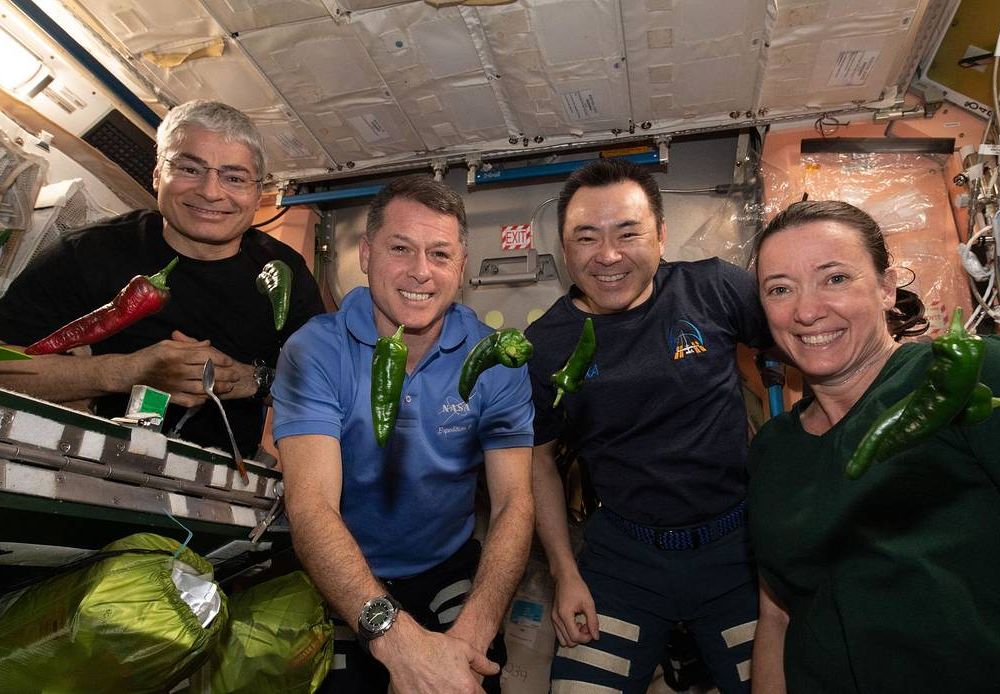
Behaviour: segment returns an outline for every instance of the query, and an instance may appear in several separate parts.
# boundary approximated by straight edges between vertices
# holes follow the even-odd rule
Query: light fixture
[[[51,81],[52,77],[48,70],[39,57],[14,37],[4,28],[0,26],[0,54],[4,55],[3,68],[0,72],[0,86],[13,92],[33,97]]]

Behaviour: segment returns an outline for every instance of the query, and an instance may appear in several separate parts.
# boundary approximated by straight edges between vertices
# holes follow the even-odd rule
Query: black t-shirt
[[[90,347],[94,354],[131,353],[170,337],[175,329],[194,339],[210,339],[214,348],[247,365],[258,358],[274,368],[282,343],[312,316],[324,311],[316,284],[302,257],[290,247],[253,228],[244,234],[238,254],[219,261],[202,261],[182,256],[167,278],[171,296],[163,310]],[[134,275],[154,275],[178,255],[163,239],[163,219],[157,212],[145,210],[125,214],[102,223],[67,234],[32,261],[0,299],[0,341],[25,346],[113,299]],[[265,263],[276,258],[290,265],[294,277],[288,318],[281,332],[275,331],[269,298],[258,292],[254,281]],[[259,400],[223,400],[239,447],[246,456],[255,453],[262,432],[264,409]],[[229,450],[229,440],[217,409],[209,404],[192,415],[177,435],[194,443]],[[124,415],[129,394],[117,394],[96,398],[95,413],[108,418]],[[170,431],[186,410],[171,404],[162,430]]]
[[[536,445],[562,438],[588,467],[596,491],[603,504],[620,515],[647,525],[678,527],[701,523],[731,508],[745,496],[747,437],[746,418],[735,354],[737,341],[759,348],[771,343],[753,279],[743,269],[714,258],[697,262],[662,263],[655,274],[653,295],[639,307],[616,314],[592,315],[579,310],[570,300],[579,293],[575,287],[525,331],[536,348],[528,364],[533,388]],[[596,356],[581,391],[565,394],[558,408],[553,408],[555,390],[549,379],[572,354],[587,315],[593,318],[597,345]]]

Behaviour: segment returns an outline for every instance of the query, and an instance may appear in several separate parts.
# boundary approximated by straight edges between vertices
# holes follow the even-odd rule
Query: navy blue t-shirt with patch
[[[617,314],[593,315],[576,308],[571,298],[580,294],[575,286],[525,332],[536,348],[529,365],[535,408],[535,445],[561,439],[585,462],[601,503],[622,516],[647,525],[679,527],[703,523],[736,505],[746,494],[747,425],[735,352],[738,341],[753,347],[769,346],[771,341],[752,277],[745,270],[716,258],[693,262],[662,262],[655,275],[653,295],[642,305]],[[574,349],[587,316],[593,317],[597,344],[595,360],[580,391],[565,394],[557,409],[552,405],[556,393],[549,376],[562,367]]]

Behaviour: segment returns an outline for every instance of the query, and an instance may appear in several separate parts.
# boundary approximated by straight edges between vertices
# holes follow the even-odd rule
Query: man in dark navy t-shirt
[[[580,682],[626,692],[645,692],[656,666],[665,661],[668,635],[680,623],[692,634],[715,681],[724,692],[749,691],[749,661],[757,609],[757,589],[745,534],[747,426],[735,354],[738,341],[759,348],[771,344],[752,278],[743,270],[716,258],[690,263],[661,261],[665,230],[659,188],[651,173],[621,160],[600,160],[572,174],[559,197],[558,216],[563,252],[574,286],[526,331],[533,344],[547,345],[529,363],[535,408],[534,484],[537,526],[556,583],[552,618],[560,644],[552,669],[553,690]],[[559,442],[568,447],[586,467],[601,505],[587,524],[584,549],[575,561],[569,539],[563,489],[554,458]],[[572,352],[588,316],[595,324],[597,350],[580,391],[564,394],[558,407],[552,406],[557,392],[550,379]]]

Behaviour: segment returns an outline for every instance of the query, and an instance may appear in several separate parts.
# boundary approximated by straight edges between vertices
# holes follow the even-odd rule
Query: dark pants
[[[554,693],[574,691],[574,683],[586,682],[626,693],[645,694],[656,666],[664,660],[669,636],[678,623],[683,623],[694,639],[717,686],[725,694],[750,691],[749,664],[757,610],[757,585],[748,547],[746,528],[740,528],[713,542],[690,550],[666,550],[638,541],[612,525],[600,509],[591,518],[585,532],[585,545],[578,559],[581,574],[595,601],[600,623],[600,639],[593,643],[558,649],[551,671]]]
[[[478,566],[481,547],[478,541],[470,540],[451,557],[441,564],[419,575],[400,579],[381,580],[391,594],[416,621],[429,631],[444,632],[454,623],[471,587]],[[385,694],[389,683],[389,673],[381,664],[358,645],[352,629],[339,619],[335,619],[334,665],[319,691],[328,694]],[[502,667],[506,661],[506,651],[501,633],[496,637],[486,655]],[[499,675],[484,679],[483,687],[486,691],[500,694]]]

